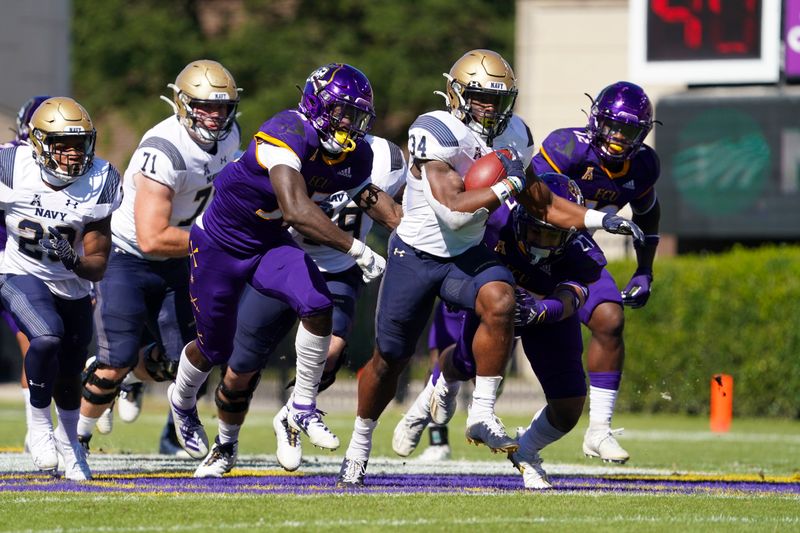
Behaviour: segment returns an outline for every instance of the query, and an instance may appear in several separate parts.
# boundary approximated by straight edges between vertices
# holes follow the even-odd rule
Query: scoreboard
[[[661,175],[657,187],[662,209],[661,232],[685,238],[722,239],[761,239],[800,240],[800,120],[800,88],[740,87],[694,89],[660,99],[656,106],[656,116],[665,124],[656,127],[655,147],[661,159]]]
[[[629,62],[633,79],[645,83],[659,83],[692,85],[730,83],[768,83],[778,81],[779,75],[781,1],[777,0],[631,0],[629,10]]]

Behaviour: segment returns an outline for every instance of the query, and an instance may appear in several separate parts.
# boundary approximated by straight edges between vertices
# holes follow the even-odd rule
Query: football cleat
[[[408,411],[398,423],[393,432],[392,447],[395,452],[402,457],[408,457],[415,450],[418,445],[426,427],[430,421],[430,416],[416,416]]]
[[[129,423],[135,421],[139,416],[141,412],[143,397],[145,388],[145,384],[140,382],[128,385],[122,385],[118,398],[118,409],[120,419]]]
[[[34,464],[38,469],[49,473],[54,474],[58,466],[58,453],[56,449],[55,438],[52,430],[42,431],[30,430],[28,443],[30,451]]]
[[[498,452],[510,453],[515,452],[519,446],[516,440],[512,439],[506,432],[501,420],[495,414],[488,419],[471,421],[468,417],[467,427],[465,435],[468,442],[477,446],[482,444],[490,448],[493,453],[500,453]]]
[[[536,452],[529,456],[524,456],[520,451],[508,454],[508,458],[512,462],[513,466],[519,470],[523,477],[523,481],[525,489],[531,489],[538,490],[549,489],[553,487],[545,471],[542,466],[542,461],[538,453]]]
[[[180,445],[177,439],[175,425],[170,423],[166,423],[162,431],[159,441],[159,454],[173,456],[180,459],[190,459],[192,458]]]
[[[180,446],[194,459],[204,459],[208,454],[208,439],[204,428],[199,418],[196,406],[188,410],[181,409],[175,406],[172,400],[175,385],[173,382],[168,389],[168,397],[170,406],[175,424],[176,437]]]
[[[451,459],[452,453],[449,445],[445,444],[446,445],[430,445],[418,458],[419,461],[434,462],[442,461]]]
[[[96,422],[96,426],[98,430],[101,434],[108,434],[112,432],[113,426],[113,410],[115,402],[112,401],[111,405],[103,412]]]
[[[367,465],[368,460],[350,459],[345,457],[340,469],[336,484],[336,488],[363,488]]]
[[[217,437],[208,455],[196,470],[193,477],[198,478],[220,478],[226,473],[231,471],[237,461],[238,453],[238,441],[224,444],[219,444],[219,438]]]
[[[83,444],[79,439],[72,443],[68,440],[57,437],[54,438],[57,452],[63,460],[64,470],[64,477],[69,480],[76,481],[86,481],[92,479],[92,474],[87,461],[87,454],[86,449]]]
[[[275,416],[273,419],[273,428],[275,433],[277,444],[276,457],[279,464],[287,471],[294,471],[300,466],[302,457],[302,450],[299,431],[288,425],[288,407],[284,405]]]
[[[592,457],[599,458],[605,462],[623,464],[630,458],[629,454],[618,442],[614,436],[623,433],[623,428],[612,430],[610,428],[594,429],[590,427],[585,434],[583,444],[583,452],[588,457]]]
[[[457,396],[460,389],[460,383],[456,382],[445,386],[445,380],[440,377],[434,387],[430,402],[430,412],[432,423],[439,425],[446,425],[452,418],[455,413],[457,405]]]
[[[298,406],[292,402],[288,408],[288,426],[307,435],[311,443],[318,447],[330,450],[336,450],[340,444],[338,437],[326,426],[322,418],[325,413],[319,410],[314,406],[307,407],[303,406]]]

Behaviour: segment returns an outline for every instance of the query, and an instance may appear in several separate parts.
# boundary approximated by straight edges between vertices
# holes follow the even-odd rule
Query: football
[[[505,169],[496,152],[501,152],[506,156],[511,157],[511,153],[505,149],[501,149],[487,154],[475,161],[464,177],[464,185],[466,191],[477,189],[490,187],[506,177]]]

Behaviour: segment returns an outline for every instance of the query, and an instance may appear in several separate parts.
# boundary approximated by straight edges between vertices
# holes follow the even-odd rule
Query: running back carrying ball
[[[465,176],[464,181],[465,190],[471,190],[490,187],[499,182],[507,177],[505,167],[496,152],[501,152],[508,157],[512,157],[511,152],[506,149],[501,149],[487,154],[476,160]]]

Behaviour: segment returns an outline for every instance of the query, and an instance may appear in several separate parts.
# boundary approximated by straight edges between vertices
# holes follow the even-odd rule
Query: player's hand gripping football
[[[623,304],[635,308],[640,308],[645,306],[650,296],[651,290],[651,286],[653,279],[651,272],[641,271],[637,270],[621,293]]]
[[[506,156],[503,152],[499,150],[495,152],[498,158],[504,167],[506,175],[505,181],[511,186],[514,195],[518,194],[524,189],[526,182],[526,177],[523,163],[518,153],[513,148],[505,148],[511,155],[511,157]]]
[[[639,247],[644,245],[645,236],[642,230],[634,222],[614,214],[605,214],[602,220],[602,225],[605,230],[610,233],[624,235],[628,235],[632,236],[634,242],[634,246]]]
[[[70,243],[56,228],[48,227],[51,239],[42,239],[38,242],[42,248],[49,253],[55,254],[59,258],[66,269],[72,271],[80,262],[79,257]]]
[[[353,244],[347,254],[352,256],[362,271],[362,279],[366,284],[380,277],[383,273],[386,267],[386,260],[381,256],[373,251],[364,243],[358,239],[354,239]]]

